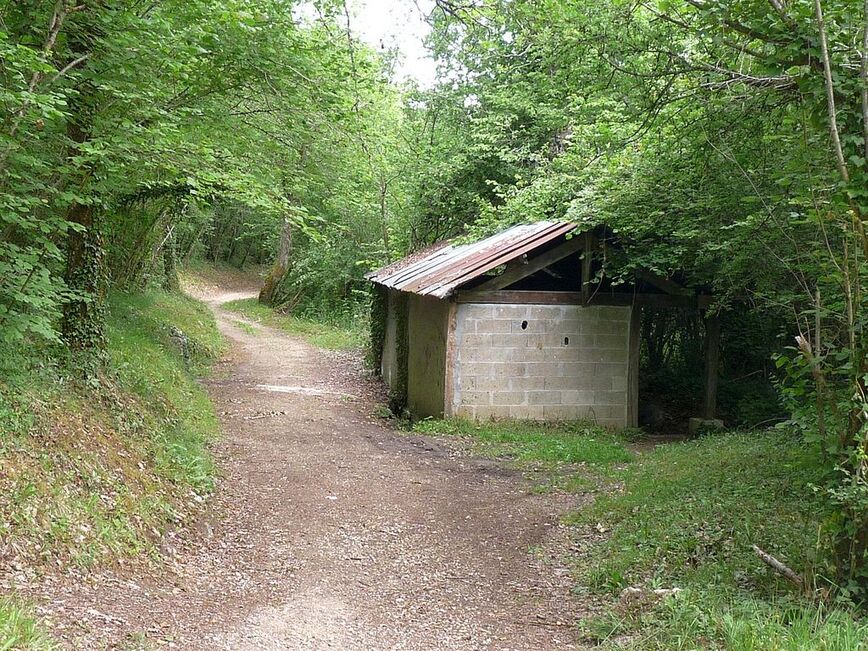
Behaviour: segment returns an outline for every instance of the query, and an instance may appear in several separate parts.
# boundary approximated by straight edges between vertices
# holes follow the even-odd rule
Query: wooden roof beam
[[[694,295],[693,291],[671,280],[649,271],[645,270],[639,270],[638,277],[664,292],[671,295],[690,296]]]
[[[580,236],[575,236],[554,248],[540,255],[527,259],[524,263],[510,266],[500,275],[484,283],[475,289],[482,291],[493,291],[505,288],[569,256],[584,248],[585,240]]]

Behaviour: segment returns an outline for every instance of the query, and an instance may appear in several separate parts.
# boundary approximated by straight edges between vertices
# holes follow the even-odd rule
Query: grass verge
[[[616,474],[624,490],[600,494],[591,506],[567,518],[586,536],[593,531],[604,532],[599,541],[581,553],[574,564],[579,585],[595,594],[615,596],[627,585],[647,588],[678,587],[684,591],[660,603],[636,607],[623,601],[600,618],[584,622],[590,638],[612,648],[681,650],[706,648],[743,650],[832,649],[847,651],[866,649],[868,625],[842,609],[830,609],[794,595],[789,585],[755,558],[751,545],[755,544],[802,572],[810,569],[823,510],[810,485],[822,478],[810,448],[787,434],[776,432],[726,434],[659,446]]]
[[[574,528],[576,543],[572,557],[577,591],[599,605],[600,614],[579,623],[586,641],[602,649],[665,650],[729,649],[736,651],[868,651],[868,622],[845,609],[825,606],[793,594],[791,587],[754,557],[751,545],[756,544],[800,571],[809,569],[824,511],[810,484],[821,481],[821,472],[809,447],[782,432],[738,433],[709,436],[693,441],[665,444],[637,454],[631,453],[622,437],[582,423],[544,424],[505,421],[489,423],[427,420],[413,425],[414,432],[463,438],[477,455],[507,459],[521,467],[540,465],[557,476],[556,488],[597,493],[593,504],[564,518]],[[629,585],[649,589],[679,587],[681,592],[662,601],[619,601],[621,590]]]
[[[91,566],[156,553],[164,533],[185,521],[198,507],[212,487],[214,470],[208,448],[217,430],[217,420],[207,395],[195,379],[219,354],[223,344],[210,311],[198,302],[180,295],[152,292],[144,294],[111,296],[108,326],[108,359],[103,373],[86,381],[78,380],[47,354],[7,351],[6,360],[14,359],[0,378],[0,569],[9,565],[29,579],[50,567]],[[184,332],[187,344],[183,351],[175,327]]]
[[[260,304],[256,298],[251,298],[234,301],[224,304],[225,308],[261,324],[279,329],[294,335],[299,335],[312,344],[318,347],[331,350],[345,350],[362,348],[366,343],[368,335],[363,326],[355,329],[344,328],[316,321],[276,312],[267,306]]]
[[[554,467],[565,464],[582,464],[601,465],[630,462],[633,456],[618,437],[596,426],[582,422],[548,424],[523,421],[475,422],[463,420],[422,420],[412,426],[415,432],[433,435],[458,436],[471,442],[474,452],[482,456],[510,459],[520,463],[540,463]]]
[[[33,613],[12,600],[0,598],[0,651],[24,650],[31,651],[54,651],[57,647],[41,627]]]

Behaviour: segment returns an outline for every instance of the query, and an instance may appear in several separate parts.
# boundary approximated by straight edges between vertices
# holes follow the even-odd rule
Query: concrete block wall
[[[460,304],[456,315],[455,342],[455,371],[450,408],[454,415],[481,420],[493,418],[513,418],[537,420],[590,419],[604,426],[621,427],[627,424],[628,402],[628,364],[630,307],[479,304]]]

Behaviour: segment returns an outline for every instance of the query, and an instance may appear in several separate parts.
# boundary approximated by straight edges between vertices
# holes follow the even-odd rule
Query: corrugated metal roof
[[[495,268],[575,230],[577,225],[569,222],[558,222],[544,221],[531,224],[518,225],[498,234],[474,243],[456,245],[450,242],[436,244],[365,276],[372,282],[402,291],[442,298],[448,297],[455,289]]]

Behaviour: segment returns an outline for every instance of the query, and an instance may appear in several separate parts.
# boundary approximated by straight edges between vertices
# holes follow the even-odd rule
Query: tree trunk
[[[289,219],[285,218],[282,227],[279,250],[277,258],[269,273],[259,294],[259,302],[271,306],[275,305],[279,290],[280,284],[288,272],[289,266],[289,260],[292,247],[292,225]]]
[[[105,349],[105,302],[106,290],[104,246],[96,212],[92,204],[74,200],[67,210],[67,220],[77,227],[70,230],[67,243],[65,281],[73,296],[64,306],[61,330],[64,341],[73,353],[99,353]],[[68,158],[76,156],[80,146],[89,139],[89,124],[81,118],[88,113],[78,100],[73,107],[72,117],[67,126],[67,134],[73,144],[69,149]],[[84,169],[78,175],[79,194],[84,194],[90,181],[91,169]]]
[[[380,219],[381,223],[383,244],[387,263],[391,262],[391,247],[389,233],[389,228],[387,216],[386,201],[388,187],[387,180],[381,175],[379,183],[379,199]]]
[[[70,185],[75,186],[77,195],[68,208],[67,219],[74,227],[69,232],[67,243],[65,281],[73,296],[64,306],[61,327],[62,337],[72,352],[98,356],[105,348],[105,303],[106,291],[105,254],[97,210],[88,197],[93,170],[91,162],[78,169],[73,175]],[[70,104],[70,116],[65,129],[70,142],[66,154],[67,160],[75,170],[82,145],[90,140],[93,119],[91,109],[96,88],[85,81]],[[104,2],[98,1],[83,7],[79,15],[83,21],[78,30],[72,31],[69,41],[71,59],[80,61],[90,55],[95,40],[100,36],[101,28],[95,18],[97,13],[104,8]]]
[[[169,292],[176,292],[180,290],[180,284],[177,272],[176,257],[176,243],[174,235],[174,226],[167,223],[166,230],[166,234],[162,252],[164,271],[164,275],[162,285],[163,289]]]

